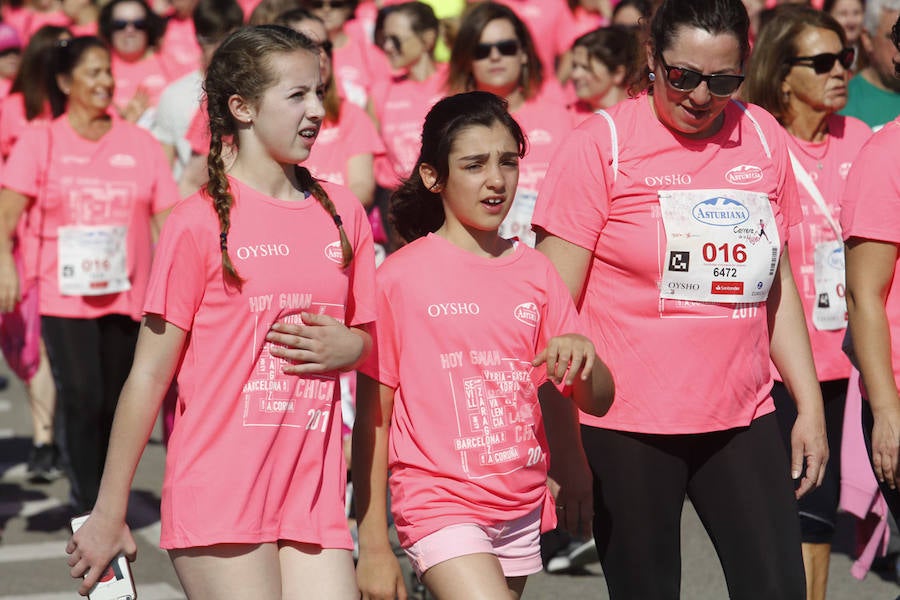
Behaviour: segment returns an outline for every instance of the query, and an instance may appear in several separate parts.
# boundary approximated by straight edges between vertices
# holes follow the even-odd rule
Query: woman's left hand
[[[286,359],[290,363],[283,367],[283,372],[290,374],[301,374],[324,373],[344,369],[353,365],[360,359],[364,350],[365,343],[361,334],[353,331],[335,318],[325,315],[303,312],[301,316],[303,324],[291,324],[280,322],[273,324],[266,337],[267,341],[273,343],[268,347],[271,355]]]
[[[791,433],[791,476],[795,481],[799,479],[799,486],[795,492],[797,498],[820,486],[824,478],[826,465],[829,458],[829,451],[824,420],[824,416],[821,411],[814,411],[813,414],[799,413]]]

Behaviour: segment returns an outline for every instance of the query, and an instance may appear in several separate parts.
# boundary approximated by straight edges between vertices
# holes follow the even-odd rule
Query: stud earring
[[[651,72],[650,71],[648,78],[650,83],[654,83],[656,78],[655,73]]]

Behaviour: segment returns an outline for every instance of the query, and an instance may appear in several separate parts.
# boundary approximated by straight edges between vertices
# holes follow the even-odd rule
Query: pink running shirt
[[[754,418],[772,411],[769,342],[765,302],[740,305],[661,300],[659,286],[665,264],[666,237],[657,194],[659,190],[736,189],[768,193],[781,241],[787,240],[788,226],[801,220],[797,192],[782,128],[768,113],[752,105],[748,107],[773,155],[769,159],[756,127],[736,102],[726,105],[722,130],[707,139],[693,140],[677,135],[659,122],[652,110],[647,94],[621,102],[607,111],[616,125],[618,156],[611,152],[611,127],[601,114],[584,121],[562,145],[545,178],[532,223],[593,253],[579,306],[599,356],[603,357],[615,377],[616,397],[608,414],[602,418],[581,414],[582,424],[641,433],[684,434],[714,431],[749,425]],[[619,170],[614,174],[612,164],[617,157]]]
[[[421,145],[421,132],[425,117],[430,108],[445,95],[444,87],[448,70],[446,64],[439,64],[434,74],[423,82],[414,81],[405,75],[396,75],[374,82],[371,97],[380,124],[381,135],[386,151],[386,159],[379,161],[376,167],[376,179],[383,188],[392,189],[398,187],[401,181],[410,175],[418,157]]]
[[[8,157],[15,143],[29,123],[26,119],[26,111],[24,101],[24,97],[21,93],[17,92],[4,98],[0,103],[0,157]],[[48,122],[52,113],[49,104],[46,104],[44,113],[31,122]]]
[[[344,511],[345,467],[341,444],[340,392],[335,373],[304,377],[282,374],[283,360],[270,356],[265,336],[274,321],[297,321],[302,311],[329,314],[351,327],[374,320],[374,262],[372,241],[364,209],[346,189],[324,184],[342,219],[355,255],[349,267],[342,268],[338,231],[329,215],[313,197],[294,202],[277,200],[260,193],[234,179],[229,179],[234,199],[227,243],[230,256],[245,284],[238,290],[223,283],[218,220],[210,200],[199,192],[177,205],[162,231],[144,309],[190,333],[178,375],[179,391],[173,432],[169,444],[162,495],[160,547],[168,549],[227,543],[258,543],[290,540],[333,548],[352,549]]]
[[[535,369],[529,363],[552,336],[582,331],[572,300],[552,264],[534,250],[520,243],[512,254],[491,259],[472,254],[431,233],[392,253],[378,271],[376,348],[361,371],[396,390],[390,431],[389,460],[392,510],[401,543],[405,548],[439,529],[458,523],[494,524],[515,519],[541,507],[548,501],[546,444],[536,390],[546,379],[543,368]],[[554,527],[553,518],[543,517],[542,530]]]
[[[896,167],[896,149],[900,143],[900,118],[896,118],[875,133],[862,148],[852,166],[845,185],[841,213],[841,225],[845,241],[854,238],[885,242],[900,245],[900,173]],[[900,256],[894,266],[894,276],[888,291],[885,305],[891,338],[891,358],[895,381],[900,389],[900,313],[900,264]]]
[[[572,44],[579,34],[573,14],[565,0],[504,0],[503,4],[508,5],[526,25],[531,36],[537,54],[543,66],[545,80],[556,79],[556,58],[569,51]]]
[[[111,59],[111,67],[115,83],[113,102],[120,112],[141,88],[146,91],[150,97],[149,107],[155,107],[163,90],[171,80],[158,54],[154,53],[136,62],[129,62],[118,58],[116,54],[112,52]]]
[[[40,231],[39,256],[34,257],[40,288],[40,313],[47,316],[88,319],[110,314],[123,314],[139,321],[151,264],[152,250],[151,217],[167,209],[180,198],[163,150],[148,131],[114,117],[111,129],[96,142],[82,138],[70,126],[67,114],[63,114],[49,125],[29,125],[13,149],[4,172],[3,186],[36,200],[35,231]],[[65,296],[60,293],[58,282],[58,228],[67,225],[127,225],[127,271],[132,288],[125,292],[94,296]]]
[[[815,283],[815,247],[817,243],[832,241],[838,239],[819,207],[802,185],[798,184],[800,207],[804,218],[791,230],[789,250],[793,275],[802,301],[819,382],[849,377],[851,366],[841,348],[845,330],[819,330],[813,325],[812,316],[817,299]],[[861,147],[872,134],[871,129],[863,122],[851,117],[833,115],[828,118],[829,137],[825,142],[816,144],[798,139],[791,135],[786,136],[790,149],[808,172],[830,208],[833,219],[838,222],[840,214],[840,203],[847,175]],[[773,376],[780,381],[781,377],[773,367]]]
[[[348,181],[348,160],[354,156],[362,154],[370,154],[377,156],[384,154],[384,146],[370,117],[359,107],[342,99],[340,110],[339,123],[324,122],[320,130],[310,155],[304,164],[316,178],[345,186]]]
[[[159,53],[159,58],[167,77],[169,81],[174,81],[186,74],[201,69],[202,52],[196,40],[196,34],[192,18],[179,18],[174,15],[168,18],[165,32]]]

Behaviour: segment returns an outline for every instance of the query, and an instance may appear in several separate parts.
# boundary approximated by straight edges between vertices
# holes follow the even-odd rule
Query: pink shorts
[[[419,577],[430,568],[442,562],[462,556],[479,553],[488,553],[496,555],[501,565],[505,577],[514,577],[528,575],[542,571],[540,547],[541,510],[537,509],[518,519],[487,526],[470,523],[463,523],[448,526],[426,536],[405,550],[416,573]]]

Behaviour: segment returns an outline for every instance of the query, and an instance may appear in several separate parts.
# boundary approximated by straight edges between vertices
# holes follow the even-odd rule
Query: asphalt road
[[[64,550],[67,537],[67,483],[63,480],[43,485],[28,483],[25,476],[25,463],[30,445],[30,418],[22,386],[13,380],[7,390],[0,392],[0,550],[0,600],[67,600],[77,598],[76,583],[68,575]],[[133,568],[140,600],[175,600],[185,598],[167,556],[158,547],[159,516],[158,503],[164,465],[164,449],[155,434],[138,470],[130,504],[129,520],[139,546],[138,559]],[[714,551],[688,502],[683,515],[683,559],[682,598],[689,600],[717,600],[727,598],[726,588]],[[829,598],[841,600],[895,600],[900,594],[900,588],[885,574],[870,573],[862,582],[854,579],[849,572],[852,561],[848,554],[852,536],[850,520],[843,519],[839,532],[839,539],[832,557],[829,585]],[[579,574],[560,575],[538,574],[530,578],[524,596],[526,600],[576,598],[605,599],[609,598],[599,564],[592,564]],[[646,576],[653,577],[653,564],[646,564]],[[5,366],[0,365],[0,373],[6,373]]]

